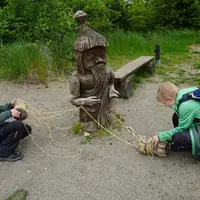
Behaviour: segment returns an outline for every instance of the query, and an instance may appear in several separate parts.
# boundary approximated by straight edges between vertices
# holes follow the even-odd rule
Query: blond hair
[[[172,98],[172,99],[176,100],[177,95],[179,90],[178,87],[176,87],[173,83],[169,82],[163,82],[165,83],[161,83],[158,88],[157,92],[157,96],[156,97],[159,102],[161,102],[167,100],[168,98]]]

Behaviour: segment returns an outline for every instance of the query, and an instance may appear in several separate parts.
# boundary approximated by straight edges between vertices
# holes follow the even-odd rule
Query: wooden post
[[[158,43],[156,46],[156,49],[154,50],[156,59],[156,64],[160,64],[160,46]]]

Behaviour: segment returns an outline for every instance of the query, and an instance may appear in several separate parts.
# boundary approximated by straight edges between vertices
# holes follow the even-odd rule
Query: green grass
[[[130,61],[140,56],[153,56],[155,55],[154,51],[156,44],[160,44],[161,50],[161,64],[167,65],[169,70],[173,70],[174,65],[186,62],[193,59],[192,55],[189,51],[189,45],[199,42],[199,32],[188,30],[164,30],[166,31],[149,32],[148,34],[144,34],[131,32],[117,31],[113,33],[108,33],[104,34],[109,43],[107,55],[108,59],[108,65],[111,66],[114,71]],[[18,42],[11,45],[0,45],[0,78],[18,81],[22,81],[37,74],[37,78],[45,82],[48,76],[55,75],[55,71],[57,74],[57,67],[54,63],[60,63],[62,67],[61,75],[69,74],[76,69],[74,60],[73,49],[73,44],[77,37],[76,34],[70,36],[66,36],[63,40],[60,58],[58,59],[56,55],[52,59],[52,64],[50,65],[47,56],[41,53],[40,45],[34,44],[36,43],[31,44],[24,42]],[[156,71],[159,73],[165,73],[166,70],[161,67]],[[53,50],[50,55],[54,55]],[[191,52],[196,53],[198,56],[198,52]],[[199,62],[196,62],[197,67]]]
[[[108,39],[110,46],[108,50],[108,61],[110,66],[112,67],[114,71],[118,69],[128,62],[140,56],[144,56],[146,55],[153,56],[155,55],[154,51],[156,44],[160,44],[161,52],[161,64],[156,67],[155,75],[159,75],[162,81],[170,81],[178,85],[181,84],[186,83],[199,86],[200,84],[199,73],[195,73],[193,69],[200,69],[200,58],[198,57],[199,51],[195,51],[190,49],[190,45],[198,43],[199,39],[199,33],[195,31],[187,30],[166,30],[164,31],[154,32],[146,34],[140,34],[136,33],[119,31],[114,33],[109,33],[106,35]],[[133,83],[133,88],[136,88],[138,84],[140,84],[147,80],[143,79],[148,76],[149,78],[148,74],[138,72],[134,78]],[[188,67],[191,67],[191,71],[194,73],[190,73],[190,68],[188,71]]]
[[[181,63],[177,64],[166,64],[158,66],[157,66],[156,70],[156,74],[158,74],[163,80],[164,81],[170,81],[177,85],[186,83],[190,85],[193,85],[200,86],[200,80],[199,75],[200,75],[199,71],[200,67],[200,57],[193,56],[192,53],[194,52],[189,52],[187,57],[186,58],[181,60]]]
[[[194,66],[195,69],[200,69],[200,61],[199,63],[195,63]]]
[[[198,37],[198,33],[194,31],[187,30],[183,30],[175,31],[165,30],[167,31],[154,32],[146,34],[141,34],[130,32],[126,32],[120,31],[106,34],[109,43],[108,56],[109,65],[115,70],[119,68],[124,64],[133,59],[140,56],[150,55],[155,55],[154,51],[156,44],[160,44],[161,52],[161,62],[164,64],[174,64],[183,62],[187,57],[189,46],[197,41]]]
[[[46,56],[41,53],[40,48],[38,45],[34,44],[30,44],[22,42],[17,42],[19,43],[14,43],[11,45],[0,46],[0,78],[12,80],[21,82],[22,81],[26,79],[32,72],[33,70],[33,74],[37,74],[38,78],[41,80],[45,81],[46,77],[46,71],[49,69],[50,65]]]

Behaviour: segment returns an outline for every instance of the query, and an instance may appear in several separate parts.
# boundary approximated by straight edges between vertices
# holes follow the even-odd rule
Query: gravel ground
[[[184,153],[170,153],[169,157],[163,158],[156,157],[152,160],[147,156],[139,153],[132,147],[112,137],[105,136],[92,139],[92,144],[82,144],[83,136],[75,135],[64,129],[58,129],[58,127],[68,127],[76,122],[78,118],[77,111],[73,111],[47,120],[48,124],[52,126],[51,130],[53,138],[58,144],[67,145],[76,145],[83,149],[81,156],[69,159],[59,159],[49,157],[40,150],[34,143],[30,136],[20,142],[19,150],[24,153],[24,158],[20,161],[12,163],[4,162],[0,162],[0,199],[4,200],[16,190],[22,188],[27,189],[29,193],[28,200],[122,200],[127,200],[131,199],[138,200],[166,200],[199,199],[200,190],[199,167],[199,163],[195,162],[190,152]],[[78,153],[78,149],[59,148],[52,144],[49,138],[49,133],[44,123],[40,123],[34,116],[38,118],[43,117],[52,116],[56,113],[42,113],[36,115],[32,108],[43,111],[58,111],[64,108],[73,108],[68,100],[70,96],[67,82],[54,82],[50,84],[49,88],[45,88],[33,86],[24,86],[2,81],[0,85],[1,94],[0,101],[2,104],[12,100],[16,97],[24,99],[28,102],[30,116],[27,123],[31,124],[33,128],[33,136],[38,144],[48,153],[59,156],[74,155]],[[125,123],[135,129],[135,133],[138,134],[151,136],[155,131],[167,130],[171,128],[171,119],[172,111],[168,108],[162,106],[157,103],[155,97],[158,84],[157,82],[146,83],[138,86],[134,93],[133,97],[127,100],[118,100],[115,106],[116,112],[120,113],[125,115]],[[131,140],[131,136],[124,130],[120,137],[127,141]]]

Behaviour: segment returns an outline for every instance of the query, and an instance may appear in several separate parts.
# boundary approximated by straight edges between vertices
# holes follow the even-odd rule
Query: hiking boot
[[[150,156],[157,155],[162,157],[166,157],[168,155],[169,151],[169,143],[165,142],[158,142],[156,146],[153,145],[153,143],[152,138],[149,138],[145,136],[140,136],[137,142],[138,142],[137,147],[138,145],[138,150],[142,153],[146,154]]]
[[[169,151],[169,143],[165,142],[158,142],[156,146],[154,147],[153,148],[153,154],[157,155],[161,157],[166,157],[168,155]]]
[[[23,158],[23,154],[21,152],[15,151],[14,152],[9,155],[10,156],[4,157],[0,157],[0,161],[5,161],[12,162],[20,160]]]

